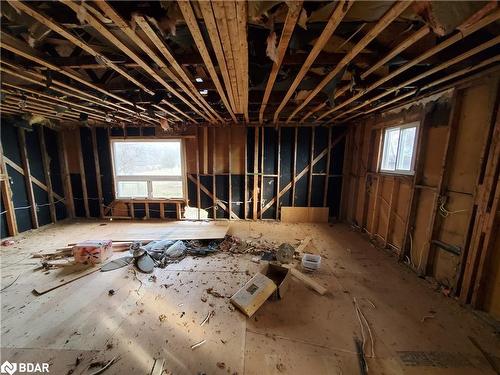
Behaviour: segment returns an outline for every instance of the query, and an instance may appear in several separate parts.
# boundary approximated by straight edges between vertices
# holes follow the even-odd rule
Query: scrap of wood
[[[100,270],[100,267],[91,267],[82,272],[78,273],[70,274],[60,279],[38,286],[33,289],[33,292],[38,295],[41,295],[53,290],[70,283]]]
[[[151,372],[150,375],[161,375],[163,372],[163,368],[165,361],[165,359],[163,358],[160,358],[156,359]]]
[[[317,292],[318,294],[323,295],[327,293],[328,291],[327,289],[318,283],[308,276],[304,274],[298,270],[289,265],[281,265],[284,267],[289,268],[290,271],[292,275]]]
[[[300,244],[299,244],[295,250],[295,251],[299,252],[303,252],[309,243],[312,239],[312,237],[310,236],[308,236],[302,240]]]

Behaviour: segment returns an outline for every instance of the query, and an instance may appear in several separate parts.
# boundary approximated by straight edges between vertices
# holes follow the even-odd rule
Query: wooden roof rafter
[[[500,19],[500,10],[496,10],[475,23],[466,28],[461,31],[454,34],[445,40],[426,51],[394,71],[393,72],[369,85],[366,89],[339,104],[335,106],[318,117],[317,120],[320,120],[341,109],[380,86],[386,82],[397,76],[423,61],[472,34],[475,32]]]
[[[303,1],[288,2],[288,7],[289,7],[277,49],[277,61],[273,63],[272,69],[267,82],[262,102],[259,113],[259,123],[263,125],[264,117],[264,113],[273,87],[278,74],[291,37],[302,10],[302,5]]]
[[[411,5],[412,1],[397,1],[378,21],[374,26],[345,56],[336,66],[332,71],[328,73],[316,87],[307,97],[292,113],[287,119],[287,122],[291,121],[317,94],[341,72],[349,63],[355,57],[371,42],[393,21],[404,11]]]
[[[196,113],[209,122],[215,122],[214,118],[206,115],[168,83],[146,62],[112,33],[95,17],[88,12],[84,14],[86,22],[108,41],[121,50],[125,54],[137,63],[148,75],[152,77],[170,92],[182,101]],[[118,14],[104,1],[98,1],[97,5],[108,10],[107,16],[113,13],[115,20],[119,22],[119,26],[126,34],[130,38],[137,44],[137,40],[140,40],[138,36]],[[153,51],[148,48],[141,40],[138,45],[156,62],[160,62],[162,70],[168,75],[172,73]],[[79,10],[79,4],[72,0],[59,0],[64,4],[78,14]],[[148,93],[153,94],[155,93],[147,88]]]
[[[218,76],[203,38],[198,24],[193,10],[189,1],[181,0],[177,2],[184,17],[186,23],[194,40],[200,54],[205,64],[210,77],[215,86],[217,91],[230,115],[234,122],[238,122],[236,117],[225,93]]]
[[[303,79],[317,57],[331,37],[342,20],[349,10],[353,3],[352,1],[340,0],[331,15],[321,34],[316,41],[306,60],[299,71],[276,111],[273,118],[274,123],[278,122],[280,114],[292,96],[298,86]]]

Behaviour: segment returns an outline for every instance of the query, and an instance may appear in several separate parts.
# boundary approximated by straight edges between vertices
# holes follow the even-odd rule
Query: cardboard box
[[[76,263],[91,264],[103,263],[106,260],[111,257],[113,252],[112,247],[112,240],[88,240],[86,241],[77,243],[72,249],[74,258]]]
[[[263,268],[260,272],[255,275],[237,292],[230,299],[231,303],[239,309],[246,315],[250,317],[262,306],[267,299],[277,300],[283,298],[288,288],[289,284],[290,272],[288,268],[273,264],[269,264]]]

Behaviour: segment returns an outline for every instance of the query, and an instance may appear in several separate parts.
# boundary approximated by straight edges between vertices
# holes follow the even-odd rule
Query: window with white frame
[[[419,122],[415,122],[399,126],[393,127],[385,129],[383,139],[381,160],[380,167],[380,171],[384,172],[404,174],[413,174],[414,170],[415,155],[416,149],[416,142]]]
[[[130,140],[112,139],[111,144],[114,178],[116,190],[116,198],[120,199],[129,198],[145,198],[149,199],[164,198],[184,198],[184,165],[181,139],[144,140],[140,139]]]

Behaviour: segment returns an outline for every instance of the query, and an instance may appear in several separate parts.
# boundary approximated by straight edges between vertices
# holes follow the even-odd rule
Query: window
[[[116,198],[184,198],[184,193],[182,143],[181,139],[155,140],[124,140],[112,139],[111,143],[113,163],[113,168],[116,190]]]
[[[382,155],[380,169],[383,172],[407,174],[413,174],[417,130],[418,128],[418,123],[411,123],[402,126],[387,128],[384,133],[382,149]]]

